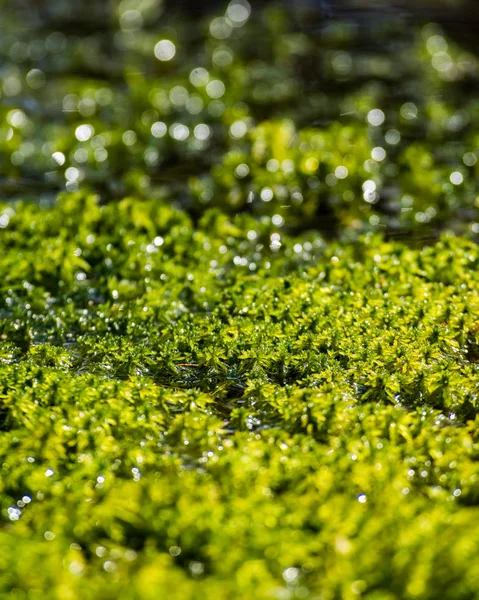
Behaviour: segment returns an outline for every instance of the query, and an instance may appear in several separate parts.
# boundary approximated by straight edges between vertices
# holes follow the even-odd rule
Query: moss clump
[[[1,111],[0,115],[0,599],[207,600],[310,598],[314,600],[473,600],[479,598],[479,415],[479,248],[474,241],[479,232],[477,58],[448,41],[437,26],[406,30],[394,15],[366,32],[349,21],[318,21],[294,5],[288,14],[274,6],[249,16],[249,3],[233,0],[225,14],[203,20],[165,15],[160,2],[127,0],[117,3],[82,2],[73,36],[57,32],[75,6],[66,0],[35,3],[36,9],[14,12],[0,0]]]
[[[2,293],[1,422],[2,588],[26,590],[35,597],[155,598],[166,593],[177,598],[290,597],[363,598],[475,598],[477,592],[479,536],[475,523],[479,498],[477,419],[479,380],[477,350],[479,301],[477,297],[479,248],[471,242],[447,236],[432,247],[416,250],[369,235],[354,244],[326,243],[317,235],[289,238],[267,221],[244,216],[232,219],[210,210],[195,228],[186,213],[155,201],[125,201],[101,207],[93,196],[67,195],[52,210],[18,204],[0,241]]]

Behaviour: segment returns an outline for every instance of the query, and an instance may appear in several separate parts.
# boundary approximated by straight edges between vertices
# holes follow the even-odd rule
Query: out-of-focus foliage
[[[430,24],[418,29],[400,12],[362,23],[354,19],[328,20],[299,4],[287,13],[275,6],[258,10],[241,0],[235,0],[216,16],[189,18],[156,2],[88,3],[75,8],[70,3],[48,0],[35,4],[22,0],[2,18],[1,57],[0,155],[3,161],[0,188],[4,195],[50,201],[58,190],[87,188],[99,193],[106,202],[132,193],[144,197],[176,198],[195,217],[212,205],[231,213],[243,210],[256,214],[279,215],[289,230],[302,230],[306,226],[351,238],[371,229],[399,234],[416,230],[428,234],[448,228],[475,236],[478,232],[477,161],[479,150],[478,59],[447,38],[438,26]],[[58,30],[71,11],[71,36]]]

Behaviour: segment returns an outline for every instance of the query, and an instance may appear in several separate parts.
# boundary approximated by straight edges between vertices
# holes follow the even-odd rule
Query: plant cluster
[[[318,21],[303,7],[256,9],[243,0],[233,0],[222,14],[202,20],[167,14],[157,0],[70,3],[66,0],[19,1],[17,11],[0,2],[0,599],[29,600],[157,600],[309,599],[314,600],[477,600],[479,585],[479,324],[479,235],[477,58],[446,39],[437,25],[407,31],[396,15],[365,30],[355,21]]]
[[[291,16],[276,7],[254,11],[246,2],[233,0],[223,14],[198,22],[165,14],[157,2],[122,1],[107,17],[108,8],[93,2],[88,16],[76,15],[77,26],[85,29],[82,35],[68,36],[55,29],[70,3],[50,2],[47,24],[53,29],[48,35],[31,13],[24,13],[28,28],[5,8],[2,78],[0,117],[0,151],[6,167],[0,188],[7,195],[51,202],[59,190],[90,189],[107,201],[128,195],[176,199],[196,218],[206,207],[217,206],[230,214],[242,210],[276,217],[289,231],[301,231],[307,226],[352,238],[370,230],[397,235],[414,230],[425,236],[447,228],[475,236],[479,233],[479,207],[476,193],[479,146],[478,66],[476,57],[448,40],[438,26],[429,24],[419,31],[397,21],[372,23],[367,31],[350,21],[327,22],[293,7]],[[111,20],[113,32],[99,30],[97,20]],[[7,36],[13,26],[17,37]]]
[[[209,209],[196,227],[182,210],[158,201],[127,200],[102,206],[94,196],[67,194],[50,210],[26,203],[2,209],[11,219],[1,238],[1,418],[2,588],[28,591],[29,597],[156,598],[162,590],[177,598],[438,598],[472,598],[476,597],[478,534],[474,525],[479,497],[477,418],[479,383],[478,274],[479,250],[474,243],[448,236],[432,247],[415,250],[368,234],[355,244],[327,243],[317,236],[281,237],[269,219],[231,218]]]

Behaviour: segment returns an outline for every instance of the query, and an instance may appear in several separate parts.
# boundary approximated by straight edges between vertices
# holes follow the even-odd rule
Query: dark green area
[[[276,7],[244,13],[232,2],[226,15],[199,20],[162,11],[159,2],[134,0],[80,11],[83,19],[68,22],[67,2],[20,3],[2,23],[0,78],[0,484],[0,599],[175,599],[472,600],[479,597],[479,416],[479,270],[477,177],[479,103],[477,58],[446,38],[437,25],[410,27],[401,12],[364,25],[354,20],[318,20],[298,10],[287,15]],[[176,54],[164,62],[154,54],[159,40],[172,40]],[[164,59],[172,47],[168,43],[155,52]]]

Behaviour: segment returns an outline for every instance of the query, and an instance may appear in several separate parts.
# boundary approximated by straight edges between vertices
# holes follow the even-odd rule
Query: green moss
[[[173,598],[269,597],[290,594],[352,598],[474,598],[477,578],[475,515],[479,496],[477,462],[477,404],[479,373],[477,364],[478,272],[479,250],[475,244],[450,236],[421,251],[368,236],[354,244],[325,243],[319,238],[276,237],[271,224],[243,216],[231,220],[211,210],[195,228],[184,213],[159,202],[125,202],[98,207],[94,198],[68,195],[52,210],[19,205],[1,239],[2,321],[2,432],[0,443],[4,529],[2,536],[3,586],[55,597],[153,598],[174,586]]]
[[[19,15],[5,7],[3,57],[5,101],[0,108],[0,149],[6,178],[0,181],[0,192],[12,197],[52,203],[59,189],[95,191],[105,202],[129,196],[173,198],[197,219],[207,207],[216,206],[231,214],[240,210],[259,215],[275,216],[290,232],[311,228],[350,239],[369,231],[430,236],[446,228],[476,237],[478,231],[477,174],[479,110],[477,101],[478,71],[476,57],[445,37],[441,29],[432,23],[416,30],[398,22],[395,17],[371,20],[367,31],[346,20],[330,22],[291,5],[289,15],[272,6],[264,11],[255,8],[244,26],[232,27],[222,18],[205,18],[200,24],[182,15],[167,18],[149,2],[124,2],[115,10],[94,4],[78,14],[79,36],[49,33],[72,7],[62,0],[50,3],[42,29],[33,11],[21,13],[26,21],[21,25]],[[169,61],[156,60],[155,47],[161,39],[173,41],[175,53]],[[97,26],[107,18],[115,37]],[[14,42],[7,36],[12,29],[18,34]]]
[[[400,33],[394,20],[370,30],[371,48],[351,22],[313,23],[311,15],[268,8],[241,28],[208,18],[201,26],[184,17],[165,25],[158,2],[93,3],[82,14],[75,37],[46,32],[75,7],[60,0],[50,3],[43,25],[24,12],[25,23],[0,1],[5,14],[0,42],[2,93],[0,115],[0,313],[0,599],[217,599],[472,600],[479,597],[479,435],[479,270],[477,178],[478,104],[470,90],[477,84],[477,58],[446,40],[436,25]],[[177,52],[170,62],[153,58],[158,39],[173,40]],[[111,32],[96,31],[108,16]]]

